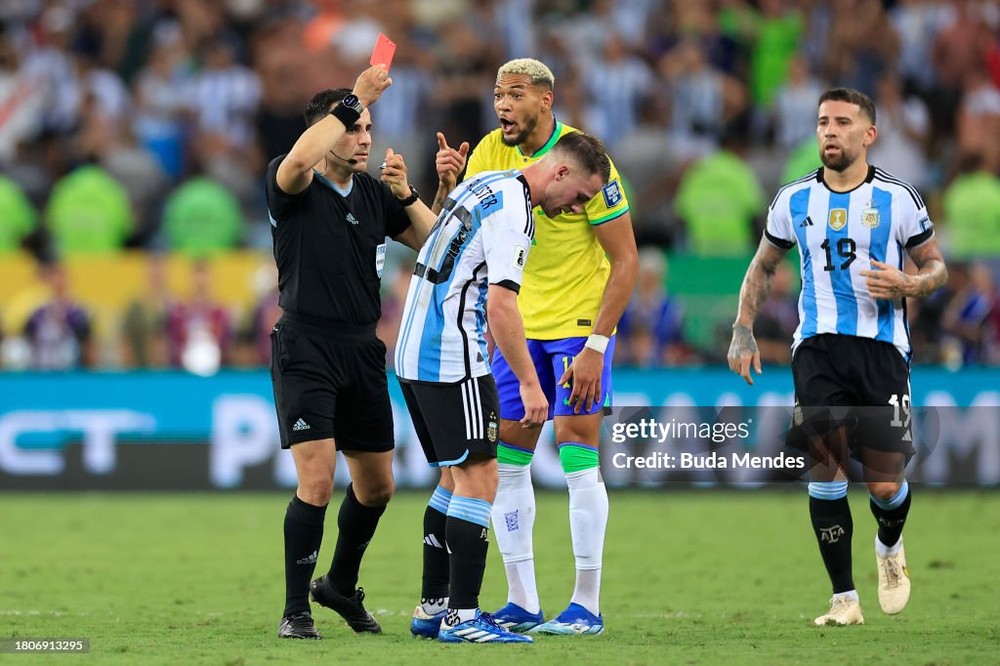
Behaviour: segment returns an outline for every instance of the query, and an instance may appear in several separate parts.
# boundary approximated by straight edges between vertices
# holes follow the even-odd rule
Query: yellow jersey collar
[[[539,158],[543,156],[553,147],[560,137],[562,133],[562,123],[554,118],[555,122],[553,131],[547,142],[537,151],[532,155],[526,157]],[[518,153],[523,157],[525,156],[520,147],[521,146],[517,146]]]

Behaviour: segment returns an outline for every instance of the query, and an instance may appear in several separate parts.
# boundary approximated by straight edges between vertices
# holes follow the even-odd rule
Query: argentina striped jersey
[[[520,288],[523,270],[535,230],[528,186],[518,169],[498,172],[483,172],[459,185],[448,197],[428,238],[420,250],[405,302],[395,356],[396,373],[401,380],[453,383],[489,374],[486,338],[486,298],[489,284],[498,284],[516,291]]]
[[[910,344],[904,299],[876,300],[871,297],[860,271],[872,268],[872,259],[903,269],[904,251],[928,241],[933,235],[933,226],[921,197],[913,187],[871,165],[868,176],[860,186],[848,192],[833,192],[824,182],[822,168],[781,188],[769,207],[765,236],[776,246],[787,250],[797,244],[800,252],[802,288],[799,299],[799,325],[794,335],[793,352],[801,341],[818,334],[831,333],[870,338],[892,344],[909,360]]]

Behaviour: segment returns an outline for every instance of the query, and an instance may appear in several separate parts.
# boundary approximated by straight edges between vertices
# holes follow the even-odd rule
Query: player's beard
[[[502,135],[502,141],[505,145],[513,147],[523,144],[531,134],[537,126],[538,122],[538,116],[535,116],[527,120],[526,120],[520,132],[511,139],[508,139],[506,136]]]
[[[824,167],[832,171],[839,172],[843,172],[853,164],[857,157],[841,148],[840,153],[833,156],[828,157],[824,151],[820,151],[820,157]]]

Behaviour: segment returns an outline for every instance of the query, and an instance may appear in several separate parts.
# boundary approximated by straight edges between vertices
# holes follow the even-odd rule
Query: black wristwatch
[[[344,106],[356,111],[359,115],[363,111],[363,107],[360,102],[359,98],[355,94],[351,93],[345,96],[341,102]]]
[[[358,97],[352,93],[347,95],[336,105],[331,109],[330,114],[338,118],[348,130],[357,122],[363,110],[363,108]]]
[[[397,200],[402,207],[407,207],[415,203],[419,199],[419,195],[412,183],[409,187],[410,192],[409,196],[403,199],[397,198]]]

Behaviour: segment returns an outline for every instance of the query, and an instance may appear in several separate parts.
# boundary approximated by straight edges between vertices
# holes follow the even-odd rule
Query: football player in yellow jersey
[[[500,394],[499,486],[491,517],[508,578],[508,604],[494,615],[498,621],[514,631],[573,635],[602,633],[604,626],[599,600],[603,548],[608,514],[608,495],[599,473],[599,437],[604,409],[611,404],[611,370],[616,326],[631,296],[637,273],[637,254],[629,206],[613,163],[608,184],[577,215],[568,210],[551,218],[536,208],[534,244],[528,257],[518,301],[536,370],[549,400],[561,462],[568,485],[571,534],[576,566],[576,583],[568,608],[545,623],[536,588],[532,539],[535,503],[529,468],[540,430],[523,428],[519,423],[524,413],[515,377],[499,351],[491,361]],[[515,59],[499,68],[494,91],[494,106],[501,126],[483,138],[469,156],[465,179],[481,172],[523,167],[544,156],[564,133],[578,131],[559,122],[552,113],[554,77],[548,66],[535,59]],[[468,143],[452,149],[439,132],[436,165],[440,181],[434,209],[439,210],[466,164]]]

